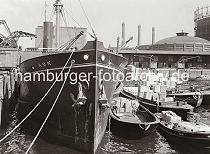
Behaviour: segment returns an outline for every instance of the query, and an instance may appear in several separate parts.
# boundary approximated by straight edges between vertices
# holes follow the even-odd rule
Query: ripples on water
[[[110,133],[106,132],[101,144],[98,149],[96,154],[153,154],[203,154],[204,152],[197,149],[191,149],[194,147],[186,147],[185,145],[169,144],[164,137],[163,137],[157,132],[150,135],[139,140],[131,141],[132,140],[127,140],[117,137]],[[0,154],[24,154],[33,139],[33,137],[20,132],[20,129],[17,129],[13,134],[8,137],[3,143],[0,143]],[[30,154],[82,154],[76,151],[59,145],[51,144],[46,142],[41,139],[37,139],[37,140],[30,151]],[[201,121],[205,123],[210,125],[210,105],[205,107],[200,107],[196,110],[201,116]],[[10,130],[16,126],[17,120],[14,112],[12,116],[12,120],[8,129],[4,131],[0,129],[0,133],[1,139],[6,131],[7,134]]]
[[[119,138],[111,134],[110,137],[107,132],[97,152],[99,154],[115,153],[124,154],[152,154],[154,153],[159,154],[163,154],[174,153],[175,151],[171,149],[169,145],[166,143],[164,138],[157,132],[153,133],[155,134],[151,134],[151,135],[141,139],[142,140],[132,140],[132,141],[121,139],[123,138]]]

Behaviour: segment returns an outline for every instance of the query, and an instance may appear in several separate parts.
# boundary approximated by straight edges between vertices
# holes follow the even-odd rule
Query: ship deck
[[[159,106],[164,107],[173,108],[177,108],[181,109],[179,108],[188,109],[193,109],[193,106],[192,106],[188,104],[178,103],[178,104],[177,106],[177,102],[161,102],[161,105]]]
[[[120,112],[118,113],[114,113],[120,118],[119,120],[124,122],[135,123],[139,123],[139,124],[141,123],[148,122],[148,121],[142,113],[142,115],[138,113],[135,115],[134,115],[130,112]],[[145,111],[140,111],[143,112]]]

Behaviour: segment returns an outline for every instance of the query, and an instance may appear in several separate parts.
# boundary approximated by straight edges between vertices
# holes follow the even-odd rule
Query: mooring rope
[[[109,109],[108,122],[108,142],[112,141],[111,140],[111,115],[110,115],[112,111],[111,112],[111,108]]]
[[[50,110],[44,121],[41,126],[38,132],[30,145],[25,154],[29,154],[28,153],[38,137],[45,124],[54,108],[61,93],[66,82],[68,76],[71,70],[72,66],[72,65],[76,62],[72,60],[71,63],[71,64],[67,73],[67,77],[65,77],[65,79],[59,92]]]
[[[0,140],[0,143],[13,133],[25,120],[29,117],[40,104],[51,90],[57,81],[58,80],[55,80],[51,87],[49,89],[37,104],[29,113],[19,124],[18,123],[14,129],[13,129]],[[61,71],[58,77],[59,78],[63,72],[70,60],[74,52],[73,50],[69,57],[67,61]]]
[[[109,125],[108,124],[109,128],[108,126],[108,133],[110,137],[110,134],[111,130],[110,132],[111,124],[111,119],[110,112],[108,117],[109,123],[108,121]]]

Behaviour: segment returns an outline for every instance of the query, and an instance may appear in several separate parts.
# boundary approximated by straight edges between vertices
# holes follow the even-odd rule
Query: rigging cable
[[[44,121],[41,126],[38,132],[30,145],[25,154],[29,154],[28,153],[36,140],[38,137],[40,133],[48,119],[55,106],[60,95],[67,80],[67,78],[68,77],[71,70],[72,66],[75,62],[73,59],[71,62],[71,64],[68,70],[67,75],[67,77],[66,76],[65,79],[59,92],[50,110]]]
[[[69,13],[69,15],[71,18],[78,26],[79,27],[81,28],[82,26],[75,20],[77,19],[73,19],[75,18],[66,10],[65,10],[68,15]]]
[[[51,90],[57,81],[56,79],[54,82],[45,94],[37,104],[29,113],[18,125],[7,134],[1,139],[0,138],[0,143],[13,133],[27,118],[31,115],[34,111],[41,103],[47,95]],[[60,73],[58,77],[59,78],[63,72],[70,60],[72,56],[74,51],[72,51],[72,52],[65,64]]]
[[[75,20],[77,19],[73,19],[75,18],[66,10],[67,14],[69,14],[69,15],[74,22],[78,25],[78,27],[82,28],[82,26]],[[90,35],[91,37],[95,39],[96,37],[91,34],[91,33],[86,30],[86,33]]]
[[[51,19],[48,21],[52,21],[52,19],[55,13],[55,8],[53,6],[52,12],[49,19]]]
[[[65,25],[67,28],[68,26],[66,18],[64,12],[65,11],[61,11],[61,14]],[[69,39],[71,39],[71,36],[68,28],[67,29],[66,28]]]
[[[38,24],[36,25],[39,25],[41,23],[43,15],[44,15],[45,7],[46,6],[44,6],[41,13],[40,19],[38,20]]]
[[[86,17],[86,21],[87,20],[90,27],[94,36],[94,38],[98,38],[97,37],[94,30],[88,17],[81,2],[82,1],[78,0],[80,4],[81,9],[82,8],[84,16]]]
[[[65,14],[64,10],[64,8],[62,13],[61,11],[63,19],[66,27],[68,27],[68,26]],[[74,32],[74,36],[75,38],[77,34],[75,28],[76,27],[72,27],[72,28]],[[69,35],[69,39],[71,39],[71,36],[69,32],[69,29],[67,29],[68,35]],[[74,47],[76,47],[76,41],[74,44]]]

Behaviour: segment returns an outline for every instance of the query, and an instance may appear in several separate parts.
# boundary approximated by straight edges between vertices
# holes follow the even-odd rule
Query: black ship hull
[[[180,106],[176,105],[178,106],[173,106],[167,105],[163,106],[161,105],[157,106],[157,104],[154,104],[157,102],[146,100],[139,102],[145,107],[149,109],[152,113],[156,113],[158,112],[170,110],[174,112],[181,117],[182,117],[183,120],[186,120],[187,118],[187,114],[188,112],[192,112],[193,111],[193,107],[183,106],[185,107]]]
[[[210,105],[210,91],[208,90],[206,91],[201,91],[201,92],[203,96],[202,105]]]
[[[122,91],[120,94],[120,96],[132,99],[136,99],[136,97],[141,105],[142,105],[153,113],[157,113],[158,112],[170,110],[174,112],[181,117],[182,117],[183,120],[186,120],[187,118],[187,114],[188,112],[192,112],[194,108],[191,106],[187,104],[185,105],[179,105],[179,103],[172,105],[171,106],[169,102],[167,105],[167,102],[157,105],[157,102],[150,100],[149,100],[135,96],[125,91]]]
[[[111,129],[112,133],[120,137],[126,138],[127,139],[134,140],[139,139],[145,136],[149,135],[154,132],[155,132],[159,124],[159,120],[149,111],[141,105],[139,105],[139,107],[136,112],[136,115],[134,116],[130,113],[125,113],[124,117],[120,117],[112,111],[111,112],[110,117],[111,115]],[[125,118],[127,117],[131,117],[129,119]]]
[[[182,93],[172,94],[168,94],[168,96],[176,97],[175,98],[175,100],[180,101],[180,100],[185,101],[189,104],[193,106],[194,107],[199,107],[201,104],[203,99],[203,95],[199,92],[190,92],[188,93]]]
[[[184,144],[186,146],[192,146],[205,149],[209,149],[210,151],[210,139],[209,137],[210,133],[192,133],[180,131],[167,128],[164,124],[160,123],[158,129],[163,136],[169,141],[180,144]]]
[[[75,148],[81,151],[91,153],[95,153],[96,150],[102,139],[107,125],[108,117],[108,105],[112,99],[114,91],[118,82],[112,79],[106,80],[101,79],[101,74],[109,73],[113,72],[118,73],[122,71],[127,62],[123,57],[104,51],[103,45],[99,42],[95,41],[91,42],[88,42],[84,48],[80,51],[75,51],[66,67],[62,68],[71,54],[70,52],[49,55],[31,59],[24,62],[19,66],[22,74],[29,72],[33,74],[39,72],[43,73],[46,77],[48,71],[52,72],[51,77],[57,73],[58,75],[63,68],[63,74],[67,73],[72,61],[75,61],[71,69],[70,74],[67,79],[54,108],[42,132],[42,136],[47,136],[47,139],[52,138],[56,143]],[[19,81],[19,92],[17,112],[19,120],[22,120],[37,104],[47,92],[55,80],[50,81],[42,76],[41,81]],[[36,133],[46,117],[58,94],[64,81],[60,81],[60,77],[50,91],[35,111],[31,115],[28,120],[24,123],[23,127],[26,130],[35,130]],[[82,79],[77,76],[75,75],[84,74]]]

